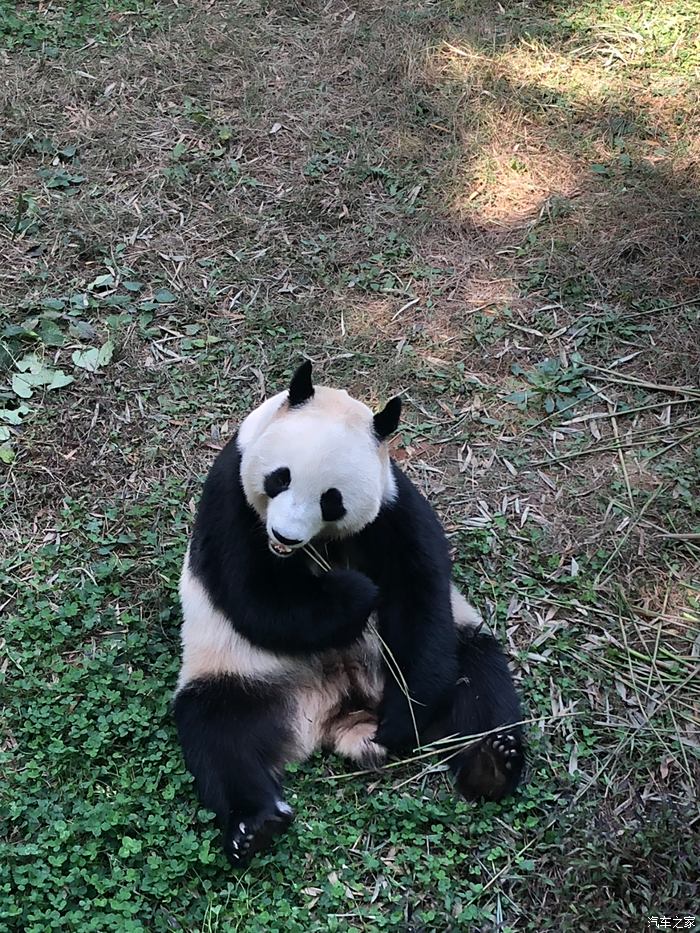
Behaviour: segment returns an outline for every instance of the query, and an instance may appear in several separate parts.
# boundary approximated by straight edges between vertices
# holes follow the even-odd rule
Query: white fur
[[[288,391],[283,391],[266,400],[246,417],[239,428],[237,441],[240,450],[244,450],[250,442],[261,435],[276,415],[280,407],[288,400]]]
[[[181,630],[182,662],[178,683],[178,690],[196,678],[211,677],[224,674],[234,674],[246,679],[270,679],[287,676],[293,672],[297,665],[290,659],[256,647],[236,631],[224,615],[213,607],[202,584],[189,570],[189,550],[186,556],[180,582],[180,596],[183,614],[183,622]]]
[[[241,478],[246,498],[265,524],[270,538],[273,529],[285,538],[301,542],[300,547],[318,537],[343,537],[355,534],[375,519],[383,503],[395,498],[396,490],[386,445],[378,443],[373,430],[373,414],[368,407],[350,397],[345,391],[317,386],[313,398],[298,408],[290,408],[284,404],[285,392],[271,399],[244,420],[237,441],[241,452]],[[330,488],[339,489],[346,512],[342,519],[331,523],[323,522],[320,502],[322,494]],[[270,499],[264,493],[265,476],[282,467],[290,469],[291,481],[289,489]]]
[[[295,721],[299,759],[307,757],[320,747],[334,748],[348,758],[346,750],[355,740],[364,747],[366,735],[354,730],[351,736],[345,722],[336,719],[344,700],[357,690],[363,695],[371,709],[377,709],[383,689],[383,677],[379,642],[373,632],[368,632],[358,643],[342,651],[329,651],[318,655],[295,677],[296,717]],[[344,744],[342,752],[338,746],[341,740]]]
[[[454,620],[456,628],[480,628],[484,623],[480,614],[465,598],[457,588],[453,582],[451,588],[451,603]]]

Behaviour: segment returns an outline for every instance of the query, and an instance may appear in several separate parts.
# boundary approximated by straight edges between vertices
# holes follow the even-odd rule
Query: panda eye
[[[264,480],[264,491],[269,498],[273,498],[288,489],[291,481],[291,477],[289,469],[285,467],[280,467],[267,475]]]
[[[320,501],[322,517],[324,521],[328,522],[340,520],[346,513],[346,510],[343,504],[342,496],[339,490],[335,488],[330,488],[322,494]]]

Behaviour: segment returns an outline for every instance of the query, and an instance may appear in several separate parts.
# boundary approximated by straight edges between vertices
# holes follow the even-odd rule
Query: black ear
[[[295,407],[303,404],[311,398],[314,394],[314,389],[312,381],[312,363],[307,360],[298,367],[293,376],[290,385],[288,396],[290,406]]]
[[[375,433],[380,440],[386,439],[397,429],[400,419],[402,403],[400,397],[396,396],[390,400],[382,410],[374,416],[374,429]]]

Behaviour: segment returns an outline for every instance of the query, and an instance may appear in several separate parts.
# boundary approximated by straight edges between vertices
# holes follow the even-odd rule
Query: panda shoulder
[[[411,541],[421,551],[442,554],[446,549],[446,540],[440,520],[432,506],[424,495],[400,467],[392,459],[391,466],[396,493],[393,498],[384,504],[380,513],[380,523],[386,526],[394,537],[401,537]]]
[[[418,502],[425,500],[421,493],[403,470],[398,465],[395,460],[391,459],[390,462],[393,491],[393,495],[387,504],[402,507],[415,507]]]

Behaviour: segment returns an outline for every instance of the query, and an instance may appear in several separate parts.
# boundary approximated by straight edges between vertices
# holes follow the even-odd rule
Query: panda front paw
[[[373,740],[376,744],[384,747],[394,754],[411,751],[420,744],[419,736],[417,736],[412,719],[407,721],[402,717],[381,719]]]
[[[285,801],[277,801],[272,807],[268,807],[251,816],[232,817],[231,823],[224,845],[224,852],[234,868],[246,868],[255,854],[268,848],[276,837],[284,833],[294,818],[294,811]]]
[[[334,570],[327,574],[324,581],[331,599],[329,603],[331,610],[328,615],[337,619],[337,634],[338,646],[349,644],[359,638],[378,602],[379,590],[369,577],[355,570]]]

